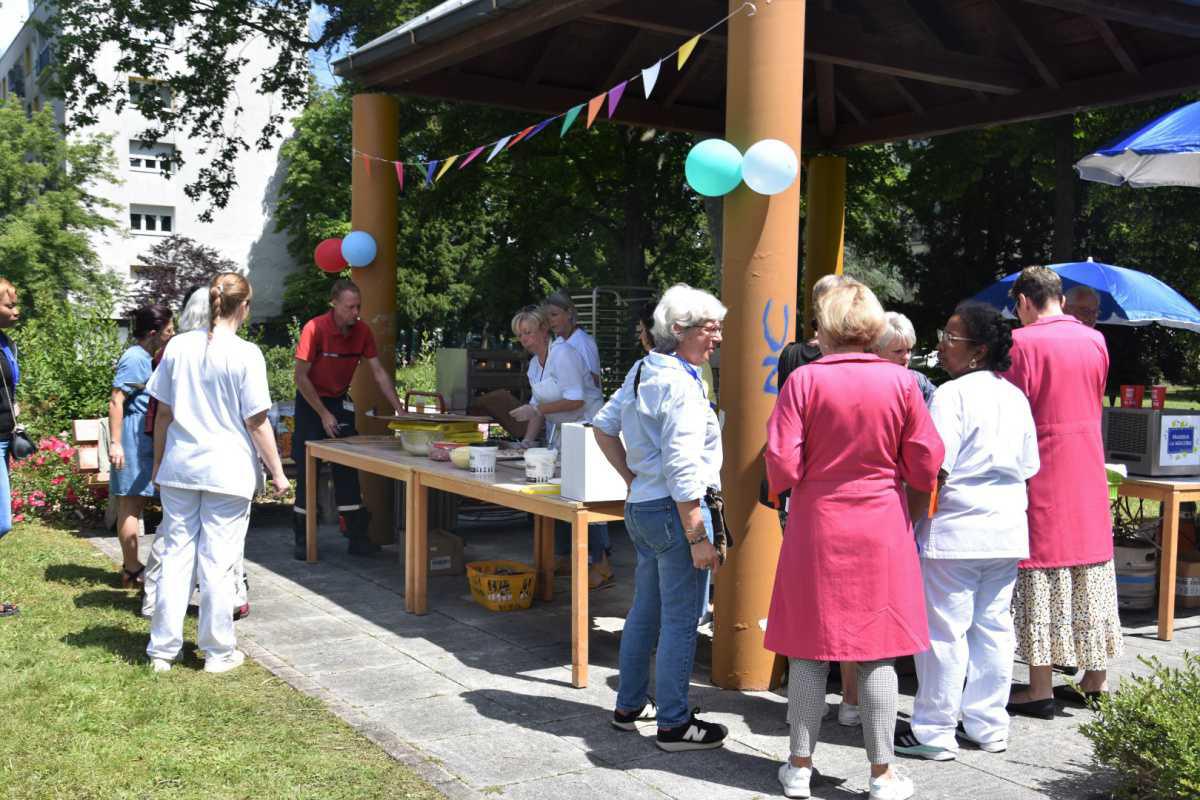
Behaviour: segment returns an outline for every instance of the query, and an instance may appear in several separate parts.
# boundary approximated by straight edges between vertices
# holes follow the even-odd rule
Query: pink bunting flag
[[[479,146],[470,152],[459,166],[460,170],[464,168],[482,152],[485,148],[485,146]]]
[[[610,120],[613,116],[626,88],[628,81],[623,81],[608,91],[607,98],[607,115]]]
[[[395,171],[398,179],[399,191],[403,193],[404,185],[404,173],[403,164],[400,162],[394,162]]]
[[[589,130],[605,101],[606,93],[603,93],[592,98],[588,103],[586,122],[586,126]]]

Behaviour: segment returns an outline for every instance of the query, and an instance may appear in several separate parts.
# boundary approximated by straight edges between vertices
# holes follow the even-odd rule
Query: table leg
[[[538,578],[538,596],[544,602],[552,602],[554,595],[554,579],[555,567],[554,544],[554,521],[551,517],[535,516],[535,529],[537,533],[535,537],[535,566]]]
[[[1160,556],[1158,625],[1158,639],[1170,642],[1173,636],[1178,546],[1179,501],[1176,493],[1172,491],[1167,495],[1162,507],[1162,550]]]
[[[306,545],[306,559],[308,563],[314,563],[318,560],[317,537],[317,496],[318,464],[317,460],[306,447],[305,465],[304,466],[306,478],[305,505]]]
[[[405,610],[413,613],[413,604],[416,584],[415,571],[416,558],[414,545],[416,537],[415,492],[415,485],[418,479],[415,474],[405,483],[404,496],[405,530],[404,547],[404,562],[405,566],[404,587]]]
[[[588,514],[586,510],[577,511],[572,524],[571,581],[572,625],[572,683],[577,688],[585,688],[588,682],[588,650],[590,626],[588,603],[588,567],[587,563],[588,541]]]
[[[419,474],[414,471],[409,487],[412,496],[413,526],[411,530],[413,566],[413,584],[410,612],[417,614],[427,614],[428,567],[428,488],[421,484]]]

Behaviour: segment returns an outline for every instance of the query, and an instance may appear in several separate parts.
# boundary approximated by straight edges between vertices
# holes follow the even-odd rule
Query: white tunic
[[[595,376],[595,381],[598,385],[601,375],[601,368],[598,347],[593,337],[582,328],[576,327],[571,336],[565,339],[560,336],[555,339],[555,343],[567,343],[581,356],[588,372]]]

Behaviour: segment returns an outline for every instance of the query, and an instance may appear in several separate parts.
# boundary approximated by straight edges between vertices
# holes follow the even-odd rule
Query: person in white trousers
[[[209,286],[203,285],[196,287],[188,292],[176,326],[177,333],[184,333],[195,330],[207,330],[210,324]],[[165,537],[156,535],[145,563],[143,591],[142,617],[152,618],[157,600],[158,586],[161,575],[161,560]],[[239,555],[232,579],[235,595],[235,620],[249,614],[248,586],[245,575],[243,554]]]
[[[1007,747],[1009,717],[1005,708],[1009,694],[1015,643],[1010,605],[1019,561],[1029,553],[1026,481],[1040,469],[1036,432],[1027,398],[999,374],[1010,366],[1011,330],[996,310],[977,303],[962,303],[939,334],[939,363],[954,378],[935,391],[929,412],[946,448],[935,512],[917,527],[931,648],[914,656],[919,684],[910,728],[898,726],[894,742],[897,753],[943,761],[955,758],[960,736],[987,752],[1003,752]],[[961,715],[963,729],[956,730]]]
[[[211,329],[177,335],[167,349],[147,388],[159,404],[155,425],[155,483],[160,487],[164,516],[158,534],[164,537],[161,575],[147,652],[155,671],[168,671],[182,648],[184,622],[194,569],[201,587],[197,646],[204,652],[206,672],[225,672],[240,665],[246,656],[237,649],[233,625],[234,594],[230,589],[247,528],[258,468],[255,453],[267,464],[275,491],[282,495],[288,488],[266,410],[271,406],[264,359],[258,347],[236,336],[249,311],[252,288],[238,273],[221,273],[213,279],[209,291]]]

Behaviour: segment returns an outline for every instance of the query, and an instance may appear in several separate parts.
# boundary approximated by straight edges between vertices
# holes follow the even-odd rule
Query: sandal
[[[6,617],[19,615],[20,611],[16,605],[7,602],[0,603],[0,617]]]
[[[126,589],[135,588],[141,588],[144,583],[144,578],[145,566],[141,564],[135,572],[122,567],[121,574],[121,578],[122,588]]]

